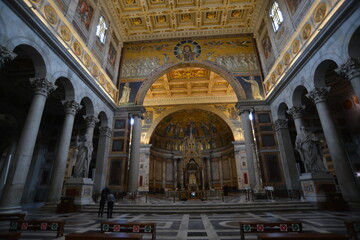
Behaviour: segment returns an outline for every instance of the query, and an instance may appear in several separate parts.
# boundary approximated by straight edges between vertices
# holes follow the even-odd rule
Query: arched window
[[[100,16],[99,23],[97,26],[96,32],[96,36],[99,38],[100,42],[104,44],[105,43],[106,35],[106,31],[108,28],[108,27],[105,20],[103,16]]]
[[[278,4],[276,1],[274,1],[270,9],[270,14],[269,14],[272,21],[272,25],[275,32],[277,32],[279,28],[279,27],[283,21],[283,16]]]

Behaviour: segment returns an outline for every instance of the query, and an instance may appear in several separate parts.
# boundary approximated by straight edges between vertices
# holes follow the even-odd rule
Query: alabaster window
[[[106,35],[106,31],[108,28],[108,27],[105,20],[103,16],[100,16],[99,23],[96,30],[96,36],[99,38],[100,42],[104,44],[105,43]]]
[[[275,32],[277,32],[280,26],[283,21],[283,16],[278,4],[276,1],[274,1],[270,9],[270,16],[272,23],[273,28]]]

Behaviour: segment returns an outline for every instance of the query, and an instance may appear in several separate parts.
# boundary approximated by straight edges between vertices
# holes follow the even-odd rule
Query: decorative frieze
[[[349,81],[350,80],[356,77],[360,76],[360,58],[349,58],[347,62],[339,67],[340,68],[335,69],[335,72],[342,76],[346,77]]]
[[[288,129],[288,119],[279,119],[274,122],[275,130],[278,131],[282,129]]]
[[[64,108],[66,114],[69,114],[76,115],[79,110],[81,110],[82,106],[82,105],[73,100],[71,101],[62,101]]]
[[[319,88],[313,88],[315,89],[311,91],[305,96],[312,100],[315,104],[326,101],[328,94],[330,90],[330,87],[323,87]]]
[[[56,90],[57,86],[50,82],[45,78],[29,78],[30,82],[34,90],[35,94],[39,94],[44,96],[47,97],[51,92]]]

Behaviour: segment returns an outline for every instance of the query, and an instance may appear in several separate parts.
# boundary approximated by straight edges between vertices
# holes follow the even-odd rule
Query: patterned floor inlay
[[[111,220],[127,222],[155,222],[157,225],[157,239],[162,240],[233,240],[240,238],[239,222],[244,221],[299,220],[303,221],[303,231],[308,232],[333,233],[346,233],[344,224],[344,220],[351,219],[360,219],[360,214],[353,212],[310,211],[288,211],[284,212],[276,211],[272,212],[251,212],[224,214],[148,214],[141,213],[135,214],[128,213],[124,214],[115,212]],[[100,231],[100,222],[108,219],[104,217],[97,217],[97,214],[88,213],[55,214],[42,209],[28,211],[27,219],[58,219],[66,221],[65,228],[65,234],[76,232],[96,232]],[[55,239],[57,233],[51,232],[28,231],[22,234],[22,240],[40,240]],[[5,222],[0,222],[0,230],[5,231],[9,229],[9,224]],[[246,239],[256,239],[256,234],[248,234]],[[151,234],[144,234],[144,239],[151,239]],[[66,238],[62,237],[57,239],[62,240]]]

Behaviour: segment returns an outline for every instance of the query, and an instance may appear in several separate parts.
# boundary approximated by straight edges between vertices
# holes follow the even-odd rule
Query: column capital
[[[76,115],[78,111],[82,108],[82,105],[78,103],[74,100],[70,100],[72,101],[62,101],[63,107],[64,105],[65,113],[68,114]]]
[[[39,94],[44,96],[47,97],[52,91],[56,90],[57,86],[50,82],[45,78],[29,78],[30,82],[34,90],[35,94]]]
[[[328,94],[330,90],[330,87],[322,87],[318,88],[315,88],[307,94],[306,93],[306,97],[307,97],[313,101],[316,104],[320,102],[325,102],[327,98]]]
[[[299,118],[301,118],[305,108],[305,106],[293,106],[293,107],[287,110],[286,112],[291,115],[292,115],[292,116],[294,119]]]
[[[17,54],[14,53],[10,51],[6,48],[4,46],[0,45],[0,69],[1,69],[5,62],[10,61],[17,57]]]
[[[100,136],[104,136],[111,137],[112,129],[110,127],[104,126],[106,127],[99,127],[99,132]]]
[[[239,114],[241,114],[245,112],[250,112],[248,113],[253,112],[254,112],[254,108],[249,106],[245,106],[241,105],[238,101],[238,103],[236,103],[235,107],[239,110]]]
[[[288,129],[288,119],[279,119],[274,122],[275,130],[278,131],[282,129]]]
[[[144,119],[144,116],[142,112],[130,112],[129,115],[131,118],[136,118],[134,117]]]
[[[94,128],[97,122],[98,123],[100,121],[97,117],[93,116],[83,116],[84,120],[86,121],[86,125],[87,127],[91,127]]]
[[[339,68],[335,69],[335,72],[342,76],[346,77],[349,81],[350,80],[356,77],[360,76],[360,58],[349,58],[347,62],[341,65]]]

